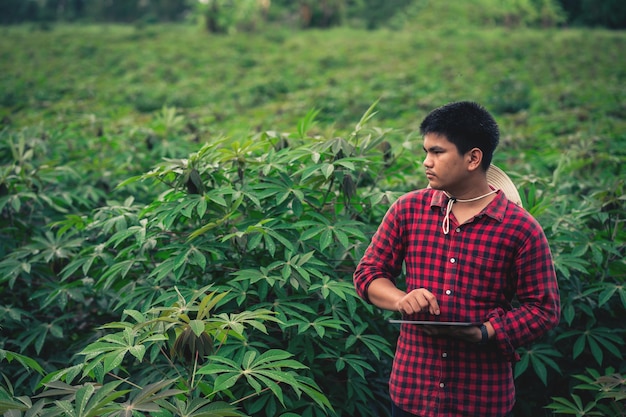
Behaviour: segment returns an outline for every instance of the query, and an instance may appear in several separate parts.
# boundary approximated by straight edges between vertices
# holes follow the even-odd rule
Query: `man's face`
[[[444,190],[451,192],[460,185],[467,174],[467,162],[463,155],[459,154],[457,147],[444,136],[434,133],[429,133],[424,136],[423,143],[423,147],[426,154],[423,164],[430,187],[434,189]]]

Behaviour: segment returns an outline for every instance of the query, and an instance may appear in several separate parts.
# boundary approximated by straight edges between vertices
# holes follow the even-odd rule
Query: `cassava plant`
[[[350,278],[374,225],[397,194],[379,187],[394,157],[382,129],[367,129],[365,124],[373,115],[373,105],[349,136],[328,138],[309,134],[316,114],[313,110],[301,121],[295,134],[264,133],[238,140],[217,137],[184,159],[167,159],[148,172],[122,182],[121,189],[147,183],[157,196],[144,204],[131,198],[119,203],[112,201],[81,218],[69,217],[52,225],[49,239],[77,241],[58,273],[57,290],[45,299],[47,305],[81,287],[105,315],[90,342],[75,345],[70,366],[57,368],[37,383],[47,388],[38,396],[56,400],[36,404],[51,413],[72,409],[77,414],[113,414],[145,412],[198,415],[218,407],[211,415],[299,416],[344,415],[376,415],[386,406],[384,376],[392,354],[388,340],[394,330],[380,327],[381,319],[357,297]],[[25,401],[21,408],[35,414],[33,401]],[[25,271],[15,268],[10,273],[17,281]]]
[[[541,398],[556,415],[624,415],[624,391],[626,383],[622,376],[626,370],[622,348],[626,334],[623,324],[623,318],[626,311],[625,271],[624,254],[626,250],[624,176],[619,174],[621,167],[616,162],[623,158],[621,149],[610,153],[598,151],[597,143],[591,140],[570,143],[568,152],[560,153],[550,178],[527,178],[519,184],[527,199],[527,207],[543,224],[552,249],[560,285],[562,305],[562,320],[558,328],[541,343],[521,351],[523,360],[515,366],[523,398]],[[538,379],[541,383],[543,393],[533,387],[533,381]],[[524,415],[532,413],[532,409],[524,410],[521,404]]]

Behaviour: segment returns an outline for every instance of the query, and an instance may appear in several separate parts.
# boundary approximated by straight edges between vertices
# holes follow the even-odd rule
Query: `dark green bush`
[[[237,140],[215,140],[183,159],[171,159],[142,176],[129,179],[127,185],[142,180],[161,190],[159,196],[145,205],[130,198],[123,202],[110,202],[83,217],[71,216],[50,226],[50,230],[19,247],[0,263],[4,286],[36,302],[39,308],[28,313],[18,307],[29,303],[26,298],[7,308],[5,351],[25,353],[44,359],[48,370],[63,362],[71,364],[47,375],[42,384],[61,394],[88,389],[85,381],[104,384],[111,397],[144,396],[135,387],[140,387],[165,400],[175,395],[155,392],[175,387],[191,402],[198,401],[200,392],[212,397],[201,404],[209,406],[219,399],[235,404],[250,415],[277,410],[305,415],[320,415],[333,407],[338,415],[378,415],[367,380],[392,354],[388,340],[368,331],[379,318],[357,298],[350,277],[373,225],[365,219],[379,218],[391,196],[378,188],[386,160],[379,148],[385,132],[365,129],[362,121],[350,136],[329,138],[307,136],[315,113],[309,114],[295,135],[262,134]],[[18,364],[2,371],[11,380],[26,382],[14,393],[28,394],[40,377],[21,372]],[[19,332],[19,324],[30,320],[34,327],[27,333]],[[357,194],[357,184],[367,176],[371,185]],[[111,400],[106,406],[115,411],[124,405]],[[132,383],[128,390],[118,387],[120,378]],[[15,204],[7,208],[7,214],[23,209]],[[240,371],[258,365],[258,374]],[[375,403],[386,404],[381,389]],[[169,410],[171,402],[159,406]],[[300,369],[292,375],[287,368]],[[57,406],[47,402],[46,410]],[[267,355],[266,362],[254,363]]]

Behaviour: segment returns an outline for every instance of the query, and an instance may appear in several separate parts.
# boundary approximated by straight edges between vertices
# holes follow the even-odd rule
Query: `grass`
[[[408,29],[367,31],[353,28],[297,31],[287,27],[268,28],[258,33],[239,33],[232,36],[212,36],[193,26],[178,24],[136,27],[121,25],[57,25],[47,32],[27,26],[3,27],[0,42],[0,127],[10,134],[28,129],[46,138],[52,165],[71,163],[77,170],[106,183],[108,190],[131,175],[143,173],[164,157],[185,158],[202,143],[224,135],[236,139],[265,130],[294,132],[299,121],[311,108],[320,110],[313,131],[327,136],[347,134],[373,102],[379,100],[372,125],[391,130],[387,137],[394,146],[415,154],[416,161],[422,160],[421,142],[416,134],[420,120],[432,109],[447,102],[466,99],[481,102],[496,115],[503,136],[494,161],[506,169],[519,184],[550,180],[564,157],[601,160],[608,173],[597,176],[609,179],[623,174],[626,144],[626,56],[620,53],[626,39],[625,32],[584,29],[509,29],[496,26],[425,24],[433,19],[427,16]],[[406,174],[406,185],[415,184],[417,172]],[[178,119],[174,121],[164,106],[174,109]],[[584,168],[577,174],[584,178]]]
[[[286,29],[257,34],[240,34],[229,37],[211,36],[194,27],[178,25],[152,27],[110,26],[57,26],[50,32],[32,31],[28,27],[4,28],[1,42],[0,111],[6,125],[18,127],[42,123],[53,127],[96,120],[109,130],[144,124],[164,105],[176,107],[212,133],[229,133],[250,130],[293,130],[296,121],[312,108],[321,109],[320,122],[341,129],[349,128],[374,101],[381,98],[376,123],[411,132],[427,111],[450,100],[471,99],[484,103],[497,114],[505,137],[545,139],[583,133],[613,137],[624,130],[626,58],[619,52],[626,36],[620,32],[581,30],[518,30],[469,28],[416,31],[365,31],[353,29],[296,32]]]

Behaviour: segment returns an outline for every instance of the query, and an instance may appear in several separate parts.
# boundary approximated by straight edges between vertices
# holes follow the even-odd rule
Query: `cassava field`
[[[449,101],[468,99],[483,103],[499,121],[503,139],[494,159],[517,183],[527,209],[539,219],[551,243],[562,292],[563,315],[560,326],[536,344],[520,348],[516,416],[585,415],[624,415],[626,281],[626,32],[570,28],[506,28],[463,21],[445,24],[431,17],[396,30],[259,28],[256,32],[214,36],[193,25],[54,25],[46,31],[27,25],[0,28],[0,375],[0,413],[11,409],[15,415],[50,415],[259,416],[376,416],[388,413],[386,385],[397,329],[385,323],[392,314],[375,311],[355,297],[350,275],[390,202],[401,193],[425,185],[420,166],[423,155],[417,126],[428,111]]]

